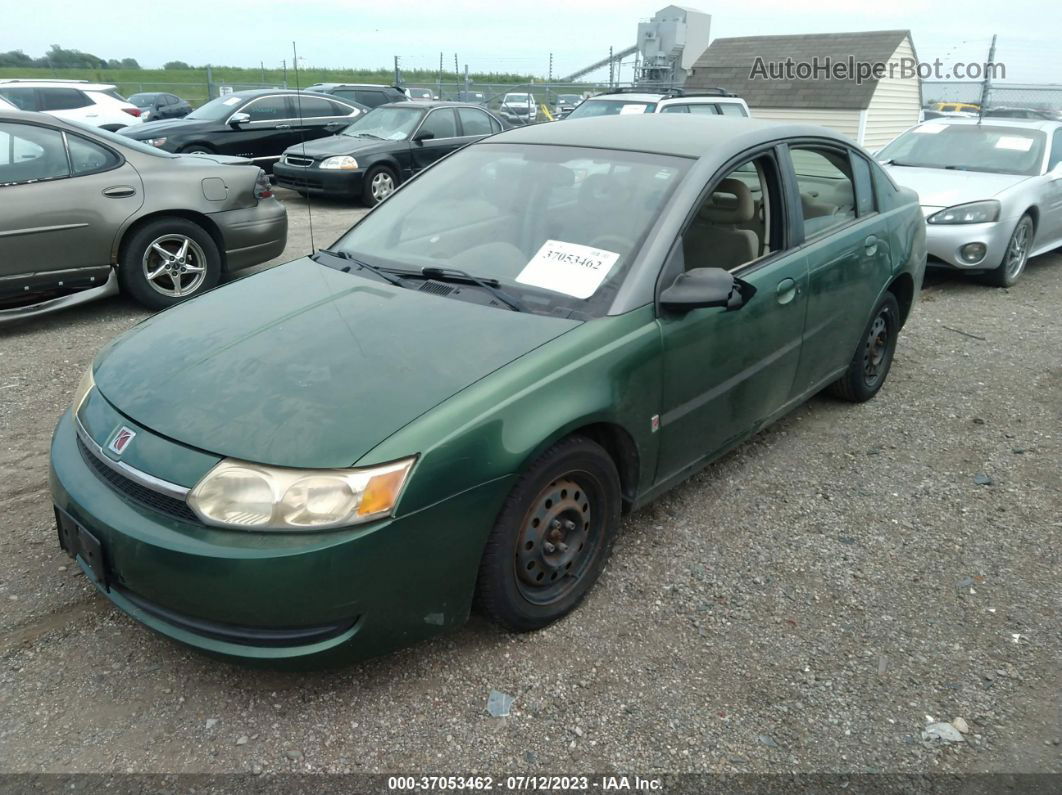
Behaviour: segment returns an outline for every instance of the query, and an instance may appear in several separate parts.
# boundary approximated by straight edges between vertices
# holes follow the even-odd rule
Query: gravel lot
[[[510,637],[477,617],[459,633],[338,672],[291,674],[247,670],[201,656],[147,631],[98,597],[57,547],[47,486],[47,450],[53,426],[98,347],[147,314],[120,297],[0,331],[0,768],[8,772],[418,771],[459,773],[896,771],[929,772],[1062,771],[1060,536],[1062,532],[1062,253],[1037,258],[1015,290],[996,290],[948,276],[932,277],[899,345],[889,382],[875,401],[855,407],[819,397],[658,502],[627,518],[607,571],[583,608],[539,634]],[[327,245],[363,211],[355,206],[314,202],[316,245]],[[282,262],[309,250],[304,200],[285,192],[293,232]],[[927,718],[968,724],[958,744],[922,741]],[[493,719],[484,708],[492,687],[516,696],[511,716]]]

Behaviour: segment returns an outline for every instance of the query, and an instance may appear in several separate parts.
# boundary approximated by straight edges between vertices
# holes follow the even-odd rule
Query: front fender
[[[627,314],[588,321],[475,383],[388,438],[358,462],[359,467],[419,453],[419,459],[397,514],[415,511],[486,482],[517,474],[555,441],[586,425],[607,424],[618,426],[629,435],[637,450],[639,489],[648,489],[655,473],[657,441],[651,418],[659,412],[661,381],[660,338],[652,306],[646,306]]]

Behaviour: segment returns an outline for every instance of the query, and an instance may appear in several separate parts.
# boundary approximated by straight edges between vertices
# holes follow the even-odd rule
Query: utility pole
[[[455,51],[454,55],[455,79],[455,93],[460,92],[459,71],[458,55]]]
[[[980,107],[978,115],[978,122],[982,122],[984,112],[988,104],[991,86],[991,69],[993,68],[996,45],[996,35],[994,34],[992,38],[988,55],[988,60],[985,69],[985,73],[980,101]]]
[[[266,81],[265,80],[264,65],[264,61],[260,61],[260,82],[264,85]]]
[[[401,85],[401,76],[399,62],[399,56],[395,54],[394,59],[394,85],[397,86]]]
[[[443,52],[440,52],[439,65],[437,76],[437,95],[440,99],[442,96],[442,83],[443,61]]]
[[[467,93],[469,90],[469,74],[467,62],[464,66],[464,91]]]
[[[610,46],[609,51],[609,89],[612,90],[614,86],[614,68],[613,51],[613,47]]]
[[[287,76],[286,59],[282,59],[283,79],[283,83],[285,88],[287,88]]]

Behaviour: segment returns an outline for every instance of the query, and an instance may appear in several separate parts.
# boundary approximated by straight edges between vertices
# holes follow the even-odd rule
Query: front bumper
[[[257,206],[214,213],[209,216],[217,224],[225,245],[225,270],[229,272],[259,264],[278,256],[283,252],[287,241],[287,215],[285,206],[275,198],[260,199]]]
[[[1001,263],[1008,243],[1018,219],[1014,218],[989,223],[944,225],[926,224],[926,240],[930,266],[942,266],[967,271],[981,271],[994,269]],[[986,253],[982,259],[973,263],[966,262],[960,255],[960,248],[971,243],[983,243],[986,247]],[[944,208],[932,208],[932,213]]]
[[[484,484],[418,512],[349,529],[318,533],[258,533],[211,528],[162,513],[114,491],[90,466],[79,449],[70,411],[62,416],[52,441],[50,483],[57,512],[83,528],[102,546],[106,575],[96,587],[120,609],[159,633],[211,654],[275,666],[285,663],[321,665],[335,664],[388,652],[463,623],[469,612],[483,543],[510,485],[507,478]],[[77,560],[95,582],[85,559]]]
[[[274,167],[273,174],[277,185],[301,192],[351,198],[361,197],[364,176],[364,169],[349,171],[322,169],[313,166],[309,167],[293,166],[279,161]]]

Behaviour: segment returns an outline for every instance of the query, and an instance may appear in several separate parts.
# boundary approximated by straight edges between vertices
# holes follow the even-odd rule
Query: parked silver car
[[[1062,122],[1003,119],[935,119],[909,129],[876,154],[898,184],[917,190],[927,225],[928,265],[949,267],[980,274],[986,282],[1003,287],[1013,285],[1024,271],[1028,258],[1062,246]]]
[[[36,113],[0,110],[0,322],[38,314],[123,291],[150,308],[161,309],[209,289],[227,272],[254,265],[279,255],[286,245],[287,211],[274,197],[266,174],[245,159],[212,155],[176,155],[114,133]]]

